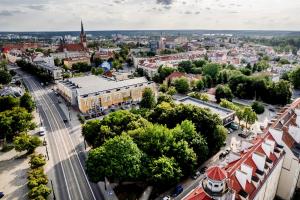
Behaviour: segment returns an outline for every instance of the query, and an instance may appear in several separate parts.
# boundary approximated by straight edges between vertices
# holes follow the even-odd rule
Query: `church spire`
[[[81,21],[81,32],[82,36],[84,33],[84,29],[82,19]]]

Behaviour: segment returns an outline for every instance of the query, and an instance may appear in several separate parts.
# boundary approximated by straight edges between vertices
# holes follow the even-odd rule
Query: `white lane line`
[[[73,145],[73,151],[74,149],[77,158],[79,162],[80,166],[82,170],[87,183],[92,194],[94,200],[96,200],[94,193],[89,182],[84,169],[82,164],[80,160],[74,144],[71,137],[69,133],[69,131],[67,131],[67,133],[68,136],[70,141],[71,141],[72,147]],[[59,117],[61,120],[62,122],[63,120],[57,108],[55,107],[57,106],[54,106],[56,111],[57,112]],[[46,95],[47,97],[48,98],[49,98],[51,102],[53,102],[51,98],[50,97]],[[67,128],[65,124],[63,122],[63,125],[65,128],[67,130]]]
[[[78,180],[74,169],[73,164],[70,157],[67,149],[66,148],[66,144],[64,140],[64,139],[61,134],[58,134],[61,139],[61,140],[63,143],[63,147],[67,155],[67,159],[68,159],[70,163],[71,169],[74,175],[75,181],[79,191],[81,199],[84,199],[82,193],[81,188],[80,188]],[[58,132],[63,134],[63,132],[65,128],[62,130],[59,128],[59,125],[53,112],[52,111],[51,107],[49,106],[47,101],[46,99],[47,95],[44,90],[41,90],[41,93],[45,93],[41,96],[43,98],[45,103],[49,110],[49,111],[53,118],[55,123],[56,124],[59,131]],[[55,105],[52,104],[50,105],[55,107]],[[73,154],[74,153],[70,154],[72,156]],[[38,87],[35,83],[34,84]],[[51,100],[50,102],[52,102]]]
[[[72,199],[70,195],[69,188],[68,186],[66,177],[64,169],[62,162],[60,151],[59,151],[56,143],[58,142],[56,140],[54,136],[55,145],[54,145],[56,148],[58,154],[59,160],[60,165],[62,169],[64,179],[67,190],[68,196],[70,200]],[[28,80],[27,79],[28,84],[28,88],[29,86],[32,90],[34,96],[37,101],[41,101],[40,98],[40,96],[39,98],[31,85],[30,85]],[[50,129],[52,133],[54,133],[53,130],[52,125],[51,127],[50,121],[49,123]],[[49,121],[49,119],[46,113],[48,112],[44,112],[47,119]],[[44,108],[41,105],[42,109]],[[46,137],[48,137],[47,134]]]

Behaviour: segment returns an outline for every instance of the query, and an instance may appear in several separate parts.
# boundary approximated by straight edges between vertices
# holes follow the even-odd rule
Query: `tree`
[[[233,97],[233,95],[230,88],[226,85],[222,86],[223,85],[218,85],[216,89],[216,93],[215,96],[218,103],[222,102],[221,101],[221,99],[226,99],[230,101],[232,101]]]
[[[167,102],[172,103],[173,101],[172,96],[168,95],[169,94],[160,93],[158,97],[157,102],[159,104],[163,102]]]
[[[178,65],[178,69],[181,73],[182,72],[190,73],[192,68],[192,62],[190,61],[183,61],[179,63]]]
[[[202,80],[198,80],[196,83],[196,87],[198,91],[201,91],[204,87],[204,82]]]
[[[0,60],[0,70],[5,71],[7,71],[7,61],[6,60],[2,60],[1,62]]]
[[[59,66],[63,64],[62,63],[61,59],[57,58],[55,58],[54,61],[55,66]]]
[[[12,78],[12,77],[9,72],[2,70],[0,70],[0,84],[7,84],[11,82]]]
[[[216,80],[218,74],[221,70],[221,66],[219,64],[215,63],[210,63],[206,64],[203,68],[203,75],[207,75],[211,77],[213,79],[211,80]]]
[[[263,104],[257,101],[256,101],[254,102],[253,102],[251,106],[253,110],[254,110],[256,114],[260,114],[264,113],[264,109],[265,110],[263,105],[261,105]]]
[[[84,137],[85,141],[86,141],[94,147],[96,147],[97,144],[99,140],[100,131],[101,123],[100,125],[100,120],[96,119],[95,120],[91,120],[86,122],[82,127],[82,134]]]
[[[244,108],[244,112],[243,116],[244,114],[244,119],[246,123],[246,129],[247,127],[248,124],[252,124],[255,123],[256,119],[257,121],[257,116],[255,112],[253,111],[251,107],[246,107]]]
[[[227,130],[224,126],[218,125],[217,124],[215,131],[214,129],[213,139],[214,137],[216,147],[214,148],[218,149],[223,146],[225,141],[227,137]],[[213,153],[215,153],[214,151]]]
[[[29,191],[28,195],[30,199],[35,199],[39,197],[40,199],[40,196],[45,198],[46,200],[47,198],[50,194],[51,193],[51,189],[49,188],[45,185],[42,184],[38,186],[33,188]]]
[[[174,81],[174,85],[176,89],[179,93],[184,94],[189,91],[189,83],[187,79],[185,78],[179,78]]]
[[[300,67],[298,67],[298,68],[294,70],[290,73],[288,77],[289,77],[290,80],[294,87],[294,88],[299,89],[300,89]]]
[[[168,90],[168,86],[165,84],[160,84],[159,89],[160,92],[166,93]]]
[[[17,151],[21,152],[26,150],[28,154],[29,154],[33,153],[36,148],[42,144],[42,141],[38,138],[40,137],[35,136],[31,136],[27,134],[20,134],[20,135],[15,137],[13,142],[16,150]]]
[[[11,96],[9,95],[10,96],[6,96],[0,97],[0,112],[3,112],[4,111],[13,109],[14,107],[18,107],[20,103],[19,99]]]
[[[31,95],[27,92],[20,98],[20,106],[24,108],[29,112],[32,112],[33,111],[35,107],[35,103],[34,100],[33,100]]]
[[[87,168],[87,173],[89,177],[93,182],[97,182],[104,179],[104,177],[112,178],[117,179],[121,181],[126,180],[133,180],[139,176],[141,172],[141,162],[142,152],[128,135],[122,134],[121,136],[117,136],[113,138],[106,141],[102,146],[97,148],[90,151],[88,157],[86,164]]]
[[[155,104],[156,104],[155,97],[152,90],[150,88],[146,88],[143,93],[141,102],[140,103],[141,108],[146,108],[150,109],[154,108]]]
[[[28,113],[26,109],[18,107],[15,107],[11,109],[13,110],[7,110],[3,112],[0,112],[0,138],[9,139],[7,140],[12,141],[13,137],[17,135],[22,132],[27,132],[28,130],[32,130],[36,127],[35,123],[32,122],[33,117],[31,113]]]
[[[46,162],[45,158],[43,154],[40,154],[36,155],[32,155],[29,162],[30,166],[32,169],[44,166],[46,163]]]
[[[163,156],[155,160],[151,163],[149,169],[150,167],[151,180],[153,183],[164,186],[164,185],[168,185],[171,183],[177,183],[180,179],[182,176],[181,170],[174,158],[170,158]]]
[[[176,88],[172,86],[170,87],[169,88],[167,92],[167,94],[172,96],[176,94],[177,92]]]

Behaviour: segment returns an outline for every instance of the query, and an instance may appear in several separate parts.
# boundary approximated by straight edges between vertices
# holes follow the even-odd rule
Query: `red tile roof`
[[[221,181],[227,178],[227,172],[223,169],[218,166],[213,166],[209,168],[208,168],[206,172],[207,177],[212,180]]]
[[[186,197],[185,196],[184,200],[211,200],[211,199],[205,192],[202,187],[197,187],[195,190]]]

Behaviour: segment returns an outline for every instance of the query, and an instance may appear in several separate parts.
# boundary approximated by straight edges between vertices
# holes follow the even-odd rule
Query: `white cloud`
[[[87,29],[88,30],[145,29],[230,29],[293,30],[300,30],[299,17],[300,1],[290,0],[182,0],[88,0],[84,1],[80,0],[0,0],[0,31],[41,31],[70,30],[78,30],[81,17],[83,20]]]

